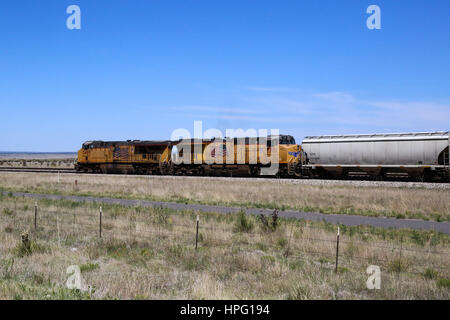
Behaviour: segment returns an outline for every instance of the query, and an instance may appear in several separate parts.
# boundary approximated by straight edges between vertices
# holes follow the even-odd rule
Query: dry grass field
[[[7,191],[20,191],[46,193],[99,196],[183,202],[190,203],[218,204],[231,206],[293,209],[326,213],[336,213],[420,219],[442,221],[450,221],[450,189],[399,188],[387,187],[367,187],[355,185],[316,185],[298,184],[281,180],[230,179],[191,177],[126,176],[116,175],[87,175],[61,174],[59,180],[56,174],[40,173],[14,173],[0,172],[0,188]]]
[[[99,207],[95,204],[45,200],[38,201],[37,230],[34,230],[34,200],[2,195],[0,201],[0,299],[446,299],[450,299],[450,237],[446,235],[412,231],[394,231],[361,227],[341,227],[339,269],[335,274],[336,226],[324,223],[312,223],[280,219],[274,224],[269,216],[267,224],[258,217],[248,217],[244,215],[225,215],[110,205],[104,205],[102,213],[102,239],[99,238]],[[139,179],[131,186],[124,177],[117,184],[107,177],[101,179],[79,178],[79,192],[101,192],[102,187],[108,186],[113,192],[152,195],[151,187],[161,188],[154,196],[168,196],[173,182],[163,188],[160,180]],[[22,186],[35,182],[35,187],[75,192],[72,188],[73,176],[65,177],[62,186],[55,186],[50,177],[36,177],[23,183],[16,175],[8,183],[14,182]],[[81,271],[83,290],[68,290],[65,285],[69,275],[65,272],[70,265],[78,265]],[[366,289],[368,265],[378,265],[381,269],[381,290]],[[200,217],[198,250],[195,249],[195,229],[197,213]],[[28,231],[30,243],[25,244],[20,240],[23,231]],[[197,184],[198,190],[191,191],[195,196],[205,192],[206,186]],[[191,194],[181,188],[173,190],[175,196]],[[258,201],[260,196],[256,192],[251,200]],[[235,200],[242,199],[233,191]]]
[[[29,158],[25,159],[9,158],[2,158],[0,155],[0,167],[22,167],[26,168],[30,167],[35,168],[73,168],[76,160],[73,158]]]

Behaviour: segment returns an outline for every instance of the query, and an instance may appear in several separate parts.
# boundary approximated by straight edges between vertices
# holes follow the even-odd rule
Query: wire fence
[[[421,248],[408,247],[402,237],[398,243],[381,244],[370,241],[362,241],[349,238],[336,227],[336,235],[332,235],[323,228],[307,225],[296,226],[286,230],[288,239],[281,237],[274,231],[261,231],[237,232],[232,225],[202,225],[202,220],[188,215],[186,223],[177,223],[171,220],[171,216],[166,214],[141,214],[122,216],[108,210],[104,212],[100,206],[98,211],[81,210],[76,213],[62,211],[42,210],[35,204],[32,214],[18,217],[14,216],[0,215],[6,224],[11,224],[17,229],[27,230],[33,239],[56,238],[59,243],[75,239],[85,239],[89,241],[96,239],[125,241],[147,243],[158,243],[169,240],[174,244],[192,245],[196,250],[205,247],[215,246],[234,247],[255,246],[255,251],[259,245],[263,246],[266,252],[259,250],[263,255],[271,255],[266,251],[271,250],[272,255],[290,262],[311,260],[311,256],[317,257],[321,265],[333,269],[338,273],[346,268],[363,269],[371,265],[377,265],[393,274],[398,273],[423,275],[431,269],[444,277],[449,277],[450,269],[449,260],[450,254],[445,247],[438,249],[434,244]]]

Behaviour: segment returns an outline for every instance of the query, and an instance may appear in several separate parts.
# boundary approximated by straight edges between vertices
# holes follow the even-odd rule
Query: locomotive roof
[[[255,142],[262,140],[270,141],[272,137],[273,138],[279,137],[278,138],[281,144],[295,144],[295,140],[293,136],[289,135],[270,135],[263,137],[227,137],[223,138],[201,139],[193,138],[189,139],[181,139],[173,142],[174,144],[183,143],[209,143],[215,141],[223,141],[224,143],[233,139],[236,144],[238,140],[244,140],[246,145],[247,144]]]
[[[223,140],[225,142],[228,140],[234,140],[235,142],[239,139],[244,139],[245,143],[247,144],[254,141],[259,141],[259,139],[267,139],[269,142],[272,137],[278,137],[281,144],[295,144],[295,139],[290,135],[270,135],[266,137],[249,137],[231,138],[227,137],[223,139],[222,138],[202,139],[198,139],[194,138],[190,139],[180,139],[175,141],[167,140],[137,140],[115,141],[109,141],[97,140],[87,141],[83,143],[83,146],[88,146],[92,145],[95,147],[104,147],[125,145],[148,146],[163,146],[173,144],[175,145],[181,143],[210,143],[210,142]]]
[[[95,140],[93,141],[87,141],[82,145],[93,145],[97,147],[106,147],[110,146],[127,145],[149,146],[166,145],[170,145],[168,144],[173,143],[169,140],[137,140],[115,141],[109,141]]]

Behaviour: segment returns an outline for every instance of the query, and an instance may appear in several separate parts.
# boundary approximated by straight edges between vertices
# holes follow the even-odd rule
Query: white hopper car
[[[372,177],[378,179],[390,177],[402,177],[420,180],[448,180],[450,176],[449,159],[450,132],[425,132],[424,133],[378,134],[319,136],[310,136],[303,139],[302,146],[307,156],[307,164],[304,169],[311,176],[336,178],[355,177]]]

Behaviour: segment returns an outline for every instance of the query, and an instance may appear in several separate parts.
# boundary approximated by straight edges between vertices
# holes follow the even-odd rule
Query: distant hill
[[[6,152],[0,151],[0,159],[61,159],[76,158],[78,153],[74,152]]]

